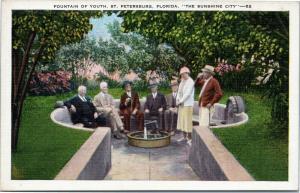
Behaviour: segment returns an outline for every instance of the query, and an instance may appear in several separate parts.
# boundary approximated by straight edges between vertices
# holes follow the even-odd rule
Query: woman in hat
[[[192,121],[193,114],[194,96],[194,82],[192,78],[190,76],[190,70],[186,67],[182,67],[180,70],[181,81],[179,85],[178,92],[176,99],[176,102],[179,106],[178,110],[178,114],[177,129],[183,132],[183,137],[177,140],[180,141],[178,142],[186,140],[189,146],[190,145],[191,147],[191,139],[192,141],[191,133],[193,128]]]
[[[120,101],[120,106],[119,104],[120,111],[120,115],[124,116],[123,123],[124,121],[124,126],[125,130],[124,130],[126,133],[130,131],[131,129],[130,121],[132,116],[135,117],[136,125],[137,129],[139,130],[143,130],[143,124],[144,126],[143,119],[143,114],[140,110],[140,104],[139,95],[134,91],[133,91],[131,86],[132,84],[133,83],[129,81],[125,81],[123,85],[123,87],[125,91],[122,95]]]
[[[213,77],[215,73],[214,72],[214,67],[209,65],[204,65],[206,66],[202,69],[202,73],[199,73],[195,82],[195,86],[202,86],[202,88],[199,95],[199,126],[209,126],[210,122],[210,117],[212,113],[213,107],[214,104],[218,102],[221,98],[223,94],[219,84],[218,80]]]

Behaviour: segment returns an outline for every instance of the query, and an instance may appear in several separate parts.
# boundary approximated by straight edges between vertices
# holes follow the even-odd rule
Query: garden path
[[[141,148],[129,146],[126,139],[122,140],[117,140],[113,139],[112,142],[113,146],[112,151],[112,167],[108,174],[105,178],[105,180],[175,180],[187,180],[191,181],[196,180],[200,180],[198,176],[194,173],[191,167],[189,166],[188,161],[189,149],[191,148],[184,142],[177,142],[177,140],[181,135],[177,134],[172,137],[170,145],[165,147],[159,148]]]

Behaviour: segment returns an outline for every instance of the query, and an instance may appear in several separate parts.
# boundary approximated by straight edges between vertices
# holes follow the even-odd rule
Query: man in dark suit
[[[143,130],[144,125],[143,118],[143,114],[140,110],[140,106],[139,95],[135,92],[132,90],[131,85],[132,83],[129,81],[125,81],[123,85],[125,91],[122,95],[120,101],[120,106],[119,104],[120,111],[120,115],[124,116],[123,123],[124,121],[124,124],[125,132],[129,132],[131,127],[130,123],[131,119],[131,115],[132,116],[135,118],[136,124],[138,130]]]
[[[174,135],[177,127],[178,109],[176,104],[176,100],[178,88],[178,81],[176,80],[171,80],[171,84],[170,84],[172,91],[173,92],[167,95],[166,96],[166,100],[167,106],[164,114],[165,122],[165,130],[171,134],[172,135]]]
[[[101,125],[105,125],[105,118],[97,113],[95,108],[90,98],[86,96],[86,87],[82,85],[78,87],[78,95],[75,96],[68,100],[64,102],[64,105],[68,108],[71,113],[71,119],[74,124],[81,123],[86,127],[90,128],[94,128]]]
[[[144,106],[145,112],[144,114],[145,120],[152,120],[154,116],[155,117],[156,117],[158,121],[159,130],[164,130],[164,112],[166,108],[166,101],[165,96],[157,91],[158,89],[158,87],[156,83],[153,83],[149,85],[149,87],[151,90],[151,94],[147,96],[146,101]]]

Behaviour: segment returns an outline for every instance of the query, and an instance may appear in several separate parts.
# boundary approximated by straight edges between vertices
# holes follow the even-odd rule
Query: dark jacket
[[[163,108],[163,110],[166,110],[166,100],[164,95],[158,92],[155,99],[153,97],[152,92],[151,94],[147,96],[146,101],[144,107],[144,109],[149,109],[151,115],[152,114],[158,114],[158,110],[159,108]]]
[[[125,102],[128,97],[129,99],[129,97],[126,92],[122,94],[120,101],[120,103],[119,107],[121,111],[125,109],[130,109],[128,110],[133,111],[135,109],[140,110],[140,103],[138,94],[136,92],[132,91],[131,94],[131,100],[126,106]]]
[[[71,107],[71,105],[75,106],[76,110],[76,113],[72,113],[71,115],[71,119],[74,124],[79,123],[81,123],[83,119],[87,119],[91,121],[94,119],[94,114],[96,111],[96,109],[93,104],[90,97],[85,96],[85,97],[87,101],[85,102],[80,99],[78,95],[77,95],[64,102],[64,104],[69,110]]]

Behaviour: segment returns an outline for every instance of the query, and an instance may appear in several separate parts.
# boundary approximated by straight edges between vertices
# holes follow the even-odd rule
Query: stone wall
[[[111,167],[111,135],[110,128],[106,127],[98,127],[95,131],[90,137],[80,148],[73,156],[56,177],[55,180],[102,180],[106,176],[109,171]]]
[[[192,135],[192,145],[189,156],[189,163],[195,173],[199,176],[201,180],[216,181],[252,181],[254,180],[248,172],[222,144],[215,136],[208,127],[194,127]]]

